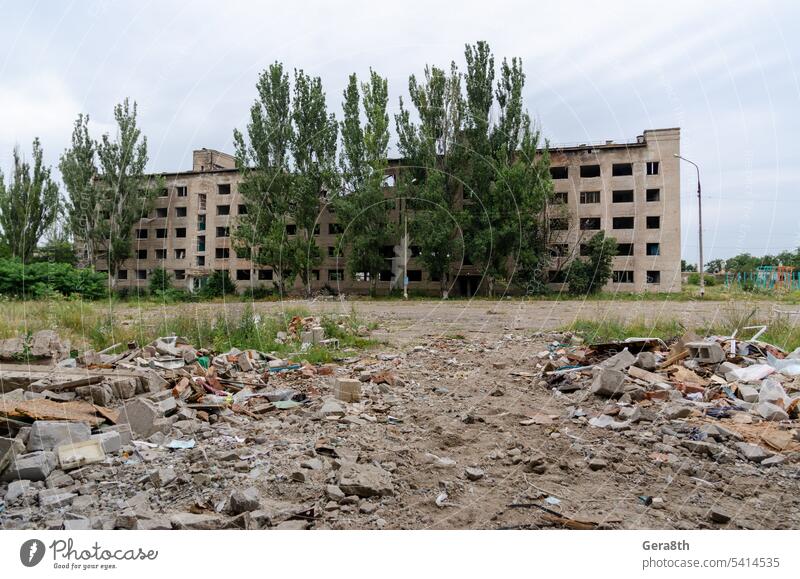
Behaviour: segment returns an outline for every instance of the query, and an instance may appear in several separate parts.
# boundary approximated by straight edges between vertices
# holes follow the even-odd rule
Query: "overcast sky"
[[[140,104],[140,123],[150,142],[150,168],[159,172],[190,169],[192,149],[207,147],[232,152],[232,128],[245,126],[258,72],[275,60],[322,77],[330,104],[339,117],[342,90],[350,72],[365,76],[371,66],[389,79],[391,113],[396,112],[398,96],[406,94],[408,74],[421,73],[426,63],[446,67],[452,59],[463,68],[464,43],[488,39],[498,61],[503,56],[522,56],[527,77],[526,105],[553,144],[609,140],[632,140],[645,129],[680,126],[682,153],[702,166],[706,260],[747,251],[758,255],[800,246],[800,113],[800,85],[796,67],[800,59],[800,10],[796,2],[760,2],[742,6],[721,2],[559,2],[452,1],[356,2],[256,2],[84,1],[0,1],[0,166],[7,175],[15,143],[29,153],[32,138],[40,136],[48,163],[54,164],[68,143],[77,112],[90,113],[95,136],[111,127],[113,105],[128,95]],[[682,173],[683,257],[697,261],[697,215],[694,174],[685,167]]]

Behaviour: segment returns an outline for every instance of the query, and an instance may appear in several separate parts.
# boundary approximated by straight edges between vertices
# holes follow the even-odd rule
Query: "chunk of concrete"
[[[31,488],[31,480],[16,480],[10,482],[4,499],[6,503],[11,503],[24,495],[27,490]]]
[[[146,438],[155,433],[158,429],[158,425],[154,424],[159,419],[164,417],[157,405],[149,401],[142,398],[137,398],[132,400],[126,401],[121,410],[120,415],[119,423],[124,424],[128,424],[134,436],[138,438]]]
[[[119,377],[110,381],[109,384],[114,395],[117,399],[124,400],[134,397],[136,394],[138,383],[137,378],[131,377]]]
[[[594,380],[591,386],[591,392],[597,395],[602,396],[611,397],[621,395],[624,391],[625,374],[621,371],[617,369],[605,368],[601,368],[596,372]],[[629,355],[633,360],[633,354]]]
[[[655,354],[652,352],[647,351],[643,351],[636,355],[636,357],[633,366],[651,372],[657,369],[657,360]]]
[[[120,441],[120,445],[125,446],[130,444],[132,439],[132,432],[129,424],[118,424],[116,425],[106,426],[100,428],[100,433],[113,432],[119,433]]]
[[[598,365],[602,368],[616,370],[623,370],[634,364],[636,357],[626,347],[622,351],[605,360]]]
[[[260,499],[258,490],[254,487],[250,487],[246,489],[234,491],[231,495],[229,504],[231,513],[237,515],[245,512],[249,512],[257,510],[260,508]]]
[[[22,479],[36,481],[41,481],[45,480],[55,467],[57,463],[56,453],[48,451],[35,451],[37,452],[21,455],[17,455],[8,467],[2,474],[2,480],[7,481]]]
[[[774,453],[769,451],[758,445],[742,442],[734,444],[742,456],[748,460],[759,463],[768,458],[774,455]]]
[[[50,421],[37,421],[33,423],[27,445],[27,451],[32,452],[42,450],[50,451],[64,443],[82,442],[88,440],[91,434],[91,429],[86,423],[80,422]]]
[[[789,415],[784,409],[777,405],[769,402],[761,402],[756,406],[756,410],[760,416],[766,420],[773,421],[780,421],[789,420]]]
[[[337,378],[335,388],[335,397],[339,400],[346,402],[358,402],[361,398],[361,383],[359,380],[342,378]]]
[[[749,403],[754,403],[758,401],[759,393],[756,389],[751,386],[745,385],[739,385],[737,388],[739,394],[742,400]]]
[[[119,452],[122,446],[120,433],[116,431],[105,431],[91,436],[91,440],[98,440],[100,443],[105,454],[111,454]]]
[[[72,444],[68,444],[59,446],[56,451],[61,469],[68,470],[80,467],[85,465],[104,461],[105,455],[101,441],[97,439],[91,440]]]
[[[174,514],[170,516],[170,521],[173,529],[184,530],[212,530],[220,528],[222,521],[221,517],[215,515],[197,514],[186,512]]]
[[[371,464],[346,463],[338,470],[338,487],[347,495],[355,495],[360,497],[389,496],[395,494],[390,473],[381,468]]]
[[[335,400],[326,400],[323,405],[320,411],[323,416],[328,417],[340,417],[345,415],[345,409]]]

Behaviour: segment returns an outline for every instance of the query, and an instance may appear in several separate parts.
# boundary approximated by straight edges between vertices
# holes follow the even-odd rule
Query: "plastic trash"
[[[781,384],[772,379],[765,379],[762,383],[759,393],[759,403],[768,402],[779,406],[785,408],[791,401]]]
[[[775,372],[775,368],[767,364],[755,364],[750,366],[733,370],[729,374],[736,380],[746,382],[750,382],[762,380],[774,372]]]
[[[767,352],[767,361],[769,365],[782,374],[789,376],[796,376],[800,375],[800,359],[779,359],[772,355],[771,353]]]

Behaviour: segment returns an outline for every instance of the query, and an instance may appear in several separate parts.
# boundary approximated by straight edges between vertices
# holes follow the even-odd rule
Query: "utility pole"
[[[404,277],[403,282],[403,296],[406,301],[408,298],[408,268],[407,270],[408,262],[408,241],[407,218],[407,199],[403,199],[404,228],[404,266],[403,273]]]
[[[699,230],[698,234],[699,240],[699,263],[700,285],[700,297],[703,298],[705,291],[704,273],[703,252],[702,210],[701,195],[701,187],[699,167],[697,164],[677,154],[674,154],[675,157],[687,162],[695,167],[697,175],[697,187],[698,209],[698,214]]]

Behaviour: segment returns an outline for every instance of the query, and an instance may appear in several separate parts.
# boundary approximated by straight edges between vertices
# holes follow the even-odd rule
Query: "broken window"
[[[186,197],[187,195],[187,187],[185,186],[176,186],[176,191],[177,197]]]
[[[138,269],[137,272],[137,279],[142,280],[146,280],[147,278],[147,270],[143,269]]]
[[[646,162],[646,175],[659,175],[659,167],[660,163],[657,161]]]
[[[615,283],[633,283],[634,279],[634,272],[631,270],[618,270],[612,272],[612,281]]]
[[[236,277],[237,281],[249,281],[251,278],[251,273],[249,269],[237,269],[236,272]]]
[[[206,193],[202,193],[198,195],[198,206],[199,210],[203,211],[206,210],[207,198]]]
[[[146,229],[137,229],[136,232],[136,238],[139,239],[147,239],[148,237],[148,230]]]
[[[632,167],[632,163],[620,163],[612,165],[612,176],[628,176],[633,174]]]
[[[229,195],[231,192],[231,185],[229,184],[218,184],[217,191],[218,195]]]
[[[320,234],[321,228],[319,223],[318,223],[314,226],[312,234],[315,236],[319,236]]]
[[[589,256],[590,254],[590,249],[588,245],[589,244],[580,244],[579,251],[580,256]]]
[[[118,270],[117,275],[117,279],[120,280],[127,280],[128,278],[128,271],[123,269],[122,270]]]
[[[205,266],[205,256],[196,256],[196,265],[199,266]]]
[[[286,227],[286,234],[290,236],[292,235],[296,235],[297,229],[297,228],[296,224],[287,224]]]
[[[416,269],[414,270],[408,270],[408,282],[422,282],[422,270]]]
[[[634,256],[634,244],[630,243],[617,243],[617,256]]]
[[[332,269],[328,271],[328,281],[340,281],[344,280],[344,270],[340,269]]]
[[[271,269],[262,269],[258,270],[258,279],[261,280],[272,280],[273,278],[273,270]]]
[[[205,250],[205,243],[206,239],[205,236],[199,236],[197,239],[197,251],[200,252],[204,252]]]
[[[168,208],[164,207],[165,208],[156,208],[155,211],[155,217],[158,218],[166,218],[168,215]]]
[[[656,256],[660,255],[660,243],[646,243],[646,255],[651,256]]]
[[[167,229],[165,228],[160,228],[156,229],[156,237],[159,239],[163,239],[167,238]]]
[[[312,279],[318,281],[320,280],[320,270],[318,269],[314,269],[316,270],[312,270]]]
[[[175,249],[174,251],[175,259],[178,260],[182,260],[186,258],[186,249]]]
[[[600,202],[600,191],[581,191],[580,194],[580,204],[595,204]]]
[[[612,192],[612,203],[629,203],[634,201],[634,190],[617,190]]]
[[[550,244],[549,247],[550,255],[553,257],[562,257],[567,255],[569,248],[568,244]]]
[[[239,215],[244,215],[248,213],[247,206],[244,204],[239,204],[237,210]]]
[[[568,192],[564,191],[565,192],[554,192],[552,200],[554,204],[568,204]]]
[[[598,217],[591,217],[589,218],[580,218],[580,230],[601,230],[601,219]]]
[[[646,216],[646,225],[647,229],[660,229],[660,216]]]
[[[230,205],[218,205],[217,208],[217,215],[224,216],[230,215]]]
[[[205,214],[199,214],[197,222],[199,231],[205,231],[206,227],[206,218]]]
[[[155,258],[158,260],[165,260],[167,257],[167,253],[166,249],[156,249],[155,252]]]
[[[187,277],[186,276],[185,270],[179,269],[178,270],[174,270],[174,276],[176,280],[183,280]]]
[[[551,178],[555,180],[568,179],[568,166],[555,166],[550,168]]]
[[[647,276],[647,284],[660,284],[660,271],[652,271],[648,270],[646,274]]]
[[[634,217],[625,216],[627,217],[614,217],[612,224],[613,229],[634,229]]]
[[[582,165],[580,168],[580,178],[592,178],[601,176],[601,170],[600,165]]]
[[[655,188],[651,189],[646,189],[646,202],[656,202],[660,201],[660,189]]]
[[[333,246],[328,246],[327,249],[327,253],[328,257],[335,257],[336,255],[336,248]]]
[[[224,226],[218,226],[216,229],[216,237],[226,238],[230,236],[230,227]]]
[[[343,229],[341,225],[337,223],[329,223],[328,226],[328,233],[331,235],[337,235],[342,233]]]
[[[555,231],[556,230],[568,230],[568,220],[565,218],[554,218],[549,220],[550,229]]]
[[[176,217],[180,218],[188,216],[187,215],[187,207],[176,207],[175,209]]]
[[[384,176],[383,181],[383,187],[389,187],[387,188],[395,187],[396,181],[395,175],[393,174],[389,174]]]
[[[141,249],[137,250],[137,259],[140,260],[146,260],[148,255],[148,250],[146,249]]]
[[[216,248],[215,251],[215,257],[218,259],[228,259],[230,256],[230,249],[228,248]]]
[[[186,236],[186,228],[176,228],[175,230],[175,234],[176,238],[185,238]]]

